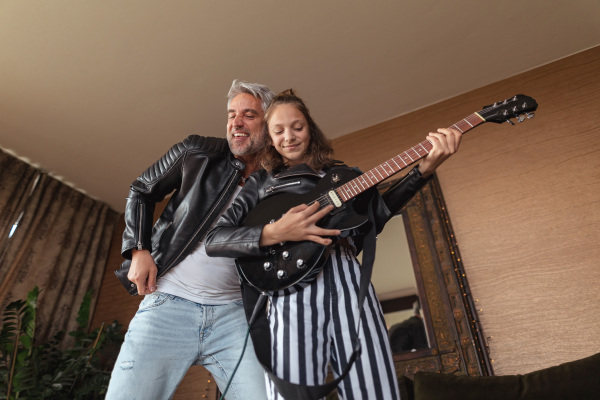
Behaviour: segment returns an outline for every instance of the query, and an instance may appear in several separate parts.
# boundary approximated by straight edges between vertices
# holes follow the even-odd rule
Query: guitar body
[[[299,282],[317,268],[320,268],[327,258],[327,247],[311,241],[301,241],[299,242],[287,242],[269,247],[267,256],[238,258],[236,262],[238,273],[250,284],[261,291],[274,291],[284,289]],[[292,207],[302,204],[309,204],[336,188],[360,175],[351,169],[345,168],[334,168],[318,182],[316,186],[306,194],[280,193],[267,198],[254,207],[244,220],[244,226],[254,226],[268,224],[276,221]],[[368,218],[360,207],[355,207],[356,198],[336,208],[325,218],[320,221],[317,225],[325,228],[340,229],[343,237],[344,232],[358,227],[367,222]]]

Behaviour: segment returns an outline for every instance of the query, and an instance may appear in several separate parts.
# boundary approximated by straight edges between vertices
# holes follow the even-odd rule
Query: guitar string
[[[432,143],[426,140],[395,156],[389,160],[339,187],[335,191],[345,202],[352,198],[382,181],[397,173],[404,168],[426,156],[432,148]],[[473,128],[483,122],[476,114],[472,114],[464,119],[450,126],[450,128],[454,127],[463,133]],[[331,204],[328,196],[324,195],[315,200],[319,203],[321,209]],[[396,167],[392,166],[390,162],[394,163]],[[376,173],[382,178],[379,178],[374,174]],[[309,205],[314,204],[313,200]]]
[[[432,143],[426,140],[400,154],[395,156],[386,162],[368,171],[364,174],[343,185],[338,188],[342,193],[342,198],[346,201],[367,189],[372,187],[381,181],[386,179],[411,164],[426,156],[432,148]],[[449,127],[454,127],[463,133],[473,128],[483,122],[476,114],[473,114]],[[396,168],[391,165],[390,162],[396,163]],[[376,173],[382,178],[377,178]],[[363,188],[360,190],[358,183]],[[387,165],[389,170],[385,169]]]

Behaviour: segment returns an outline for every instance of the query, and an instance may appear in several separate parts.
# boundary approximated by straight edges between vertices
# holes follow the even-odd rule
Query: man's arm
[[[127,259],[132,259],[132,249],[140,250],[145,249],[152,251],[151,236],[155,205],[163,200],[166,195],[179,188],[182,178],[180,165],[183,161],[186,152],[191,145],[193,136],[190,136],[183,141],[174,145],[158,160],[141,174],[131,185],[125,208],[125,229],[123,235],[121,252],[123,257]]]
[[[137,286],[138,295],[150,294],[156,290],[157,266],[151,254],[152,248],[152,241],[151,237],[153,224],[153,217],[155,206],[169,193],[179,187],[182,178],[180,173],[181,169],[175,166],[181,161],[190,144],[200,139],[191,135],[182,142],[176,144],[160,159],[145,171],[132,183],[126,205],[124,217],[125,221],[125,229],[123,233],[121,253],[124,258],[132,260],[126,277]]]

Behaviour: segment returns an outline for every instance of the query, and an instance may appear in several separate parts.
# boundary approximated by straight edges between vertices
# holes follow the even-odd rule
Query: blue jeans
[[[221,391],[224,391],[241,355],[247,329],[247,324],[241,299],[226,305],[202,305],[172,295],[161,293],[153,293],[142,300],[138,310],[130,325],[112,373],[106,400],[128,400],[169,399],[173,396],[178,385],[192,365],[203,365],[213,376]],[[242,360],[226,393],[226,399],[266,399],[265,378],[263,369],[256,358],[250,337]]]

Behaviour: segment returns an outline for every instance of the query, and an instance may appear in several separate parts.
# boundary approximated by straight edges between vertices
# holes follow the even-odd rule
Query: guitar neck
[[[340,198],[345,202],[355,197],[376,185],[410,165],[427,156],[433,147],[432,143],[426,140],[366,172],[336,189],[335,191]],[[477,113],[474,113],[464,119],[456,123],[450,127],[464,133],[487,121]]]

